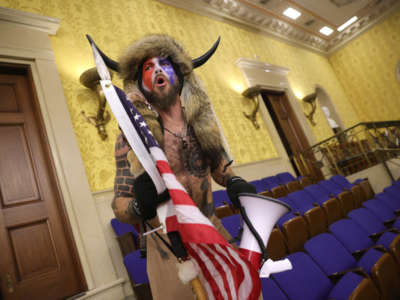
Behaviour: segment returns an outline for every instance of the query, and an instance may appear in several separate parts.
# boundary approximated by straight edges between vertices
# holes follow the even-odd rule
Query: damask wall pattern
[[[348,98],[351,102],[361,121],[373,121],[396,120],[400,120],[400,85],[395,75],[395,68],[400,58],[400,10],[398,10],[381,23],[378,24],[332,55],[329,59],[335,72],[343,87]]]
[[[109,137],[106,141],[102,141],[96,131],[95,127],[85,121],[81,114],[82,110],[89,114],[95,114],[95,103],[93,94],[79,83],[79,76],[85,70],[94,66],[93,60],[89,45],[84,35],[88,32],[107,54],[116,59],[130,42],[150,33],[166,33],[179,39],[193,57],[202,54],[204,50],[209,48],[219,35],[222,39],[220,47],[211,60],[197,72],[205,85],[237,165],[255,162],[271,158],[277,157],[277,150],[264,123],[258,114],[258,121],[262,128],[256,131],[250,121],[243,116],[243,111],[250,112],[253,105],[239,94],[246,88],[241,72],[234,63],[240,57],[255,58],[264,62],[289,68],[289,82],[294,92],[299,98],[313,91],[316,84],[322,85],[333,100],[347,127],[357,123],[359,119],[347,97],[328,60],[319,55],[248,30],[166,5],[153,0],[138,0],[132,1],[116,0],[112,1],[88,0],[0,0],[0,5],[11,8],[57,18],[61,21],[57,35],[50,37],[65,96],[92,192],[112,188],[115,170],[113,154],[115,139],[118,133],[117,125],[114,117],[107,126]],[[331,135],[331,131],[319,108],[316,115],[317,126],[311,127],[317,142]],[[121,86],[120,80],[115,80],[116,84]]]

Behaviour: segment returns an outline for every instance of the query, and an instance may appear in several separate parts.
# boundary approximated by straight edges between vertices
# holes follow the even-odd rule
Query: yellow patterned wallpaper
[[[241,73],[234,63],[239,57],[253,58],[256,54],[261,61],[290,68],[289,78],[290,84],[295,94],[301,97],[313,91],[315,85],[320,84],[329,94],[347,127],[359,121],[338,80],[329,62],[326,58],[306,50],[291,46],[269,37],[228,24],[166,5],[153,0],[137,0],[133,1],[117,0],[110,1],[90,0],[0,0],[0,5],[19,10],[35,13],[60,19],[61,25],[56,36],[52,36],[51,40],[66,99],[88,178],[92,192],[112,188],[115,169],[113,155],[114,141],[117,134],[117,126],[114,119],[106,126],[110,138],[106,141],[101,141],[94,127],[86,122],[80,113],[83,109],[87,114],[95,113],[94,95],[80,84],[78,78],[83,71],[94,65],[89,45],[84,36],[88,32],[108,55],[116,58],[131,41],[150,33],[166,33],[179,38],[192,56],[198,56],[214,42],[219,34],[222,38],[221,45],[212,59],[197,72],[205,84],[237,165],[263,160],[277,156],[277,151],[271,140],[270,135],[259,116],[260,130],[255,130],[250,121],[243,116],[242,111],[250,111],[252,107],[239,93],[245,89],[244,81]],[[327,137],[332,133],[320,110],[315,114],[319,126],[311,127],[317,141]]]
[[[395,68],[400,59],[400,10],[398,10],[381,23],[375,26],[341,49],[333,54],[329,59],[335,72],[341,83],[349,100],[353,105],[361,121],[369,121],[400,120],[400,84],[397,80],[395,74]]]

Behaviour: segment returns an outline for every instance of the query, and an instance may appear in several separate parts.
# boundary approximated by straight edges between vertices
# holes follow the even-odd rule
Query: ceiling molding
[[[239,0],[157,0],[164,3],[223,21],[229,21],[255,29],[259,32],[277,38],[282,41],[302,47],[324,55],[329,55],[336,51],[356,37],[391,14],[391,13],[400,8],[400,1],[396,0],[381,0],[376,9],[364,16],[355,23],[332,39],[324,39],[319,36],[271,15],[263,13],[259,10],[246,5]]]
[[[17,25],[45,32],[51,35],[55,35],[56,34],[60,24],[59,19],[39,15],[31,13],[25,12],[3,7],[0,7],[0,21],[8,22],[9,23],[13,23]]]

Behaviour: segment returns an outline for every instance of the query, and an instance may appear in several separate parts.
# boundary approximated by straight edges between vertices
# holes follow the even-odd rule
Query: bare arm
[[[222,186],[226,187],[228,180],[235,175],[231,168],[230,169],[229,162],[225,159],[227,158],[223,157],[217,168],[212,171],[211,175],[215,182]]]
[[[130,149],[122,134],[120,134],[117,139],[115,147],[116,170],[116,174],[114,184],[114,197],[112,203],[112,208],[117,219],[122,222],[129,223],[137,223],[141,220],[139,217],[132,214],[132,209],[129,208],[129,205],[132,201],[134,197],[133,185],[134,181],[134,176],[131,174],[127,158],[127,154]]]

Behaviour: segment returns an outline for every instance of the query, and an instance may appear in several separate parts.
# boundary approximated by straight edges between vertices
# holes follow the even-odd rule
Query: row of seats
[[[309,238],[326,231],[329,225],[347,215],[350,210],[361,206],[361,203],[373,196],[373,192],[369,185],[368,181],[361,181],[362,184],[366,183],[365,190],[358,185],[354,185],[340,188],[342,192],[335,198],[332,192],[322,186],[330,184],[326,181],[312,185],[308,186],[302,190],[290,193],[288,196],[279,198],[282,201],[288,204],[292,207],[293,211],[288,213],[281,218],[271,234],[270,241],[268,245],[270,256],[274,259],[280,258],[288,253],[284,251],[287,247],[289,253],[301,251],[305,242]],[[229,230],[235,238],[238,231],[237,227],[241,225],[236,225],[241,218],[237,215],[233,215],[222,218],[222,222],[229,226]],[[284,244],[281,239],[286,239]],[[342,190],[350,188],[352,190]]]
[[[303,189],[303,188],[312,184],[312,181],[310,177],[301,176],[296,178],[288,172],[283,172],[273,176],[268,176],[258,180],[249,181],[254,185],[257,193],[278,199],[278,198],[283,197],[292,192]],[[237,213],[237,211],[232,211],[232,206],[226,191],[224,188],[223,190],[213,191],[213,197],[214,205],[216,209],[216,215],[221,218],[231,215],[233,213]]]
[[[280,259],[291,253],[288,257],[295,266],[294,270],[274,275],[272,280],[263,280],[263,292],[265,296],[273,294],[275,299],[381,299],[398,299],[400,295],[399,289],[400,285],[399,268],[400,238],[397,227],[396,213],[400,206],[400,184],[396,183],[374,197],[372,189],[366,181],[358,181],[358,184],[351,184],[344,179],[335,177],[304,189],[300,192],[291,193],[283,200],[291,205],[297,213],[290,213],[281,220],[271,234],[267,248],[267,253],[271,259]],[[309,211],[319,207],[319,216],[326,217],[331,206],[321,209],[326,202],[335,203],[338,208],[336,213],[338,217],[331,220],[325,219],[326,226],[316,222],[318,218],[307,215]],[[230,216],[230,223],[223,219],[223,224],[233,235],[239,232],[238,216]],[[336,285],[327,283],[327,276],[334,284],[344,270],[357,268],[357,274],[347,273]],[[331,183],[338,179],[343,182],[341,190]],[[311,204],[308,193],[315,197],[314,208]],[[339,199],[345,188],[348,197]],[[329,190],[328,196],[322,187]],[[314,270],[315,274],[311,275],[309,269]],[[232,220],[236,219],[236,224],[232,226]],[[307,284],[296,284],[308,280]],[[319,274],[318,280],[312,278]],[[316,282],[321,282],[317,289]],[[282,281],[282,278],[291,279]],[[307,267],[301,267],[304,263]]]
[[[299,207],[293,215],[295,217],[280,225],[284,227],[275,227],[269,240],[268,249],[271,258],[275,259],[279,259],[298,249],[303,250],[305,242],[311,237],[327,230],[327,226],[333,222],[325,221],[326,225],[324,230],[320,229],[314,230],[314,226],[311,226],[313,218],[311,216],[307,222],[307,216],[310,215],[300,202],[291,192],[287,197],[286,201],[293,201],[298,204],[295,206],[292,202],[292,207]],[[138,237],[135,229],[131,225],[119,223],[115,218],[111,223],[117,235],[124,257],[124,263],[132,280],[135,293],[138,299],[151,299],[151,293],[148,284],[148,280],[146,270],[146,260],[140,256],[139,250],[136,250]],[[353,187],[360,187],[363,182],[356,185],[351,184],[344,180],[344,184],[352,186],[346,186],[347,192],[358,195],[362,198],[361,203],[373,196],[373,192],[368,183],[361,191]],[[315,196],[315,203],[323,203],[333,200],[336,205],[338,199],[333,197],[336,192],[330,192],[327,197],[326,192],[323,199],[316,192]],[[295,233],[296,239],[290,238],[291,228],[299,228],[299,224],[305,230],[306,234],[300,235]],[[240,223],[240,215],[233,215],[221,220],[226,225],[230,217],[232,224],[236,224]],[[304,189],[315,190],[322,195],[321,190],[313,185],[305,184],[306,188]],[[239,235],[240,226],[233,226],[237,232],[230,232],[235,237]],[[227,197],[226,196],[224,205],[231,203]],[[340,181],[344,179],[340,178],[336,179]],[[291,179],[298,180],[291,176]],[[341,193],[336,193],[338,197]],[[231,214],[235,212],[231,209]],[[265,191],[261,192],[270,192],[269,190]],[[263,290],[265,285],[263,281]],[[326,215],[327,208],[324,212]],[[284,186],[281,182],[280,186]],[[267,285],[274,285],[269,283]]]

